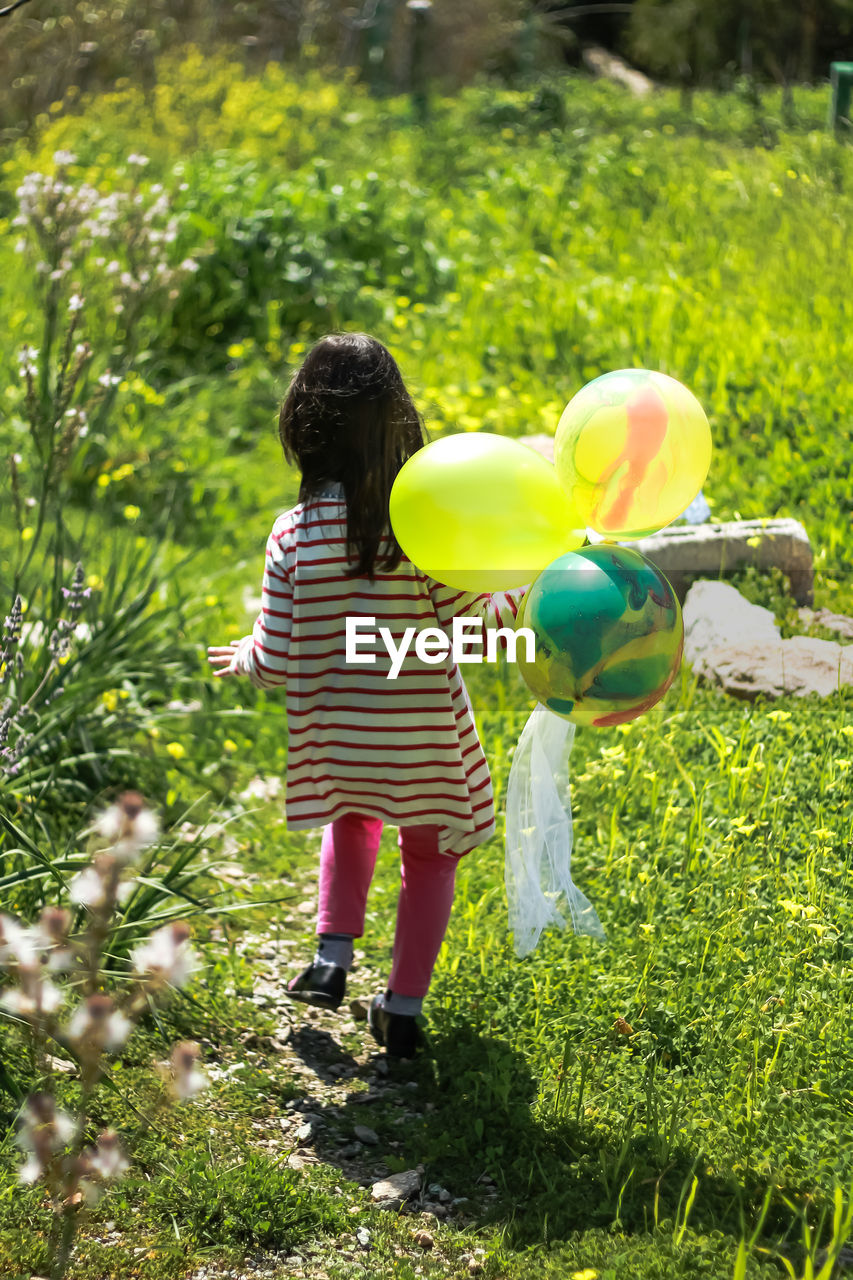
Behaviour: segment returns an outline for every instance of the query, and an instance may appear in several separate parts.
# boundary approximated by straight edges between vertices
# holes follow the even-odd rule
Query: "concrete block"
[[[691,579],[697,576],[721,577],[734,570],[752,565],[762,569],[777,567],[788,577],[794,598],[799,605],[811,604],[813,597],[814,566],[812,549],[805,527],[791,517],[669,527],[652,536],[627,544],[633,546],[654,563],[666,576],[682,601]]]

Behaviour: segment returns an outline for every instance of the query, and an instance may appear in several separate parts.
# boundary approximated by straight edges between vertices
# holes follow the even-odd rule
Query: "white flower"
[[[42,1165],[34,1153],[29,1153],[18,1171],[19,1180],[26,1185],[31,1185],[35,1183],[43,1172]]]
[[[156,815],[146,805],[143,797],[137,792],[125,792],[99,816],[92,829],[110,844],[111,851],[123,862],[133,861],[142,849],[154,842],[159,837],[159,822]]]
[[[182,270],[191,272],[195,272],[199,270],[199,264],[192,259],[188,258],[182,261],[179,265],[178,270]]]
[[[37,372],[37,367],[36,362],[39,355],[39,349],[32,347],[28,345],[24,345],[18,354],[17,359],[19,367],[19,375],[23,377],[28,376],[34,376]]]
[[[131,956],[137,973],[150,975],[160,982],[179,987],[186,985],[198,965],[196,958],[188,944],[189,928],[181,922],[177,922],[159,929],[133,951]]]
[[[39,950],[35,931],[20,924],[10,916],[2,915],[0,919],[0,967],[10,967],[33,968],[38,964]]]
[[[76,154],[66,150],[57,150],[53,155],[53,160],[56,165],[68,165],[76,163],[78,158]]]
[[[42,979],[36,974],[28,974],[26,985],[19,989],[11,988],[0,994],[0,1006],[19,1017],[29,1019],[39,1019],[42,1015],[55,1013],[62,1003],[61,991],[51,983]]]
[[[16,1144],[31,1155],[25,1166],[28,1180],[35,1181],[51,1153],[67,1146],[75,1133],[75,1125],[70,1115],[56,1108],[53,1097],[46,1093],[37,1093],[29,1096],[21,1114],[21,1126],[15,1138]],[[38,1172],[34,1171],[33,1161],[40,1166]]]
[[[103,906],[105,902],[106,888],[103,878],[95,866],[89,866],[75,876],[70,885],[69,892],[70,901],[76,905],[82,905],[91,909]]]
[[[122,1150],[117,1135],[114,1130],[105,1130],[98,1136],[96,1148],[88,1153],[91,1167],[104,1180],[120,1177],[129,1168],[129,1163]]]
[[[68,944],[68,935],[72,921],[71,912],[67,909],[55,907],[45,907],[42,912],[40,919],[34,930],[39,948],[48,956],[47,964],[49,972],[66,972],[72,968],[74,963],[74,955]]]
[[[118,385],[122,380],[120,376],[111,374],[109,371],[98,378],[99,385],[108,388]]]
[[[80,1044],[90,1043],[97,1048],[112,1052],[121,1047],[127,1039],[132,1029],[132,1023],[121,1011],[116,1009],[111,998],[107,996],[96,995],[91,996],[74,1011],[65,1030],[66,1037],[73,1042]]]
[[[180,1042],[174,1046],[169,1065],[171,1072],[171,1085],[176,1098],[183,1100],[194,1097],[209,1086],[209,1078],[199,1065],[200,1047],[194,1042]]]
[[[68,304],[68,311],[75,314],[79,312],[83,309],[85,301],[83,297],[76,293],[74,293],[70,298]]]

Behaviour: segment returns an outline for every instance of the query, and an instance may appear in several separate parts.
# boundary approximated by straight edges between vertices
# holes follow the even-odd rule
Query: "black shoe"
[[[331,964],[311,962],[301,974],[287,985],[286,993],[295,1000],[331,1010],[336,1010],[343,1001],[346,987],[347,972],[343,967]]]
[[[389,1056],[407,1059],[414,1057],[420,1044],[421,1037],[415,1016],[390,1013],[384,1007],[382,994],[373,997],[369,1007],[367,1019],[369,1028],[374,1038],[387,1052]]]

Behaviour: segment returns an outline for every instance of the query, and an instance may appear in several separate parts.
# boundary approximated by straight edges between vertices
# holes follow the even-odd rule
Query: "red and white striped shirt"
[[[441,851],[461,855],[491,838],[495,828],[494,800],[488,765],[476,732],[469,699],[459,670],[450,652],[434,665],[420,661],[412,642],[396,679],[387,678],[392,660],[379,636],[370,650],[367,629],[359,637],[359,653],[375,653],[375,661],[346,662],[345,625],[346,617],[374,618],[374,628],[387,627],[398,647],[405,629],[439,628],[450,637],[454,617],[481,618],[483,625],[513,628],[524,588],[493,595],[458,592],[425,576],[405,556],[394,571],[377,571],[374,579],[344,576],[353,563],[346,553],[346,508],[342,486],[334,485],[277,518],[267,543],[261,608],[252,634],[240,641],[232,666],[262,688],[286,685],[288,744],[286,795],[287,827],[296,830],[324,825],[348,812],[364,813],[394,825],[436,824]],[[465,651],[483,656],[484,648],[471,646]]]

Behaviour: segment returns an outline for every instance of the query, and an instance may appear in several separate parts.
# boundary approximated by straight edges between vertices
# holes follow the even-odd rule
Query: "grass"
[[[249,999],[259,979],[256,937],[267,932],[291,944],[292,968],[311,950],[310,917],[297,911],[316,881],[317,833],[288,834],[280,805],[239,798],[252,777],[284,774],[287,749],[280,698],[207,679],[202,648],[248,629],[243,589],[259,587],[263,542],[276,513],[294,502],[297,479],[280,464],[273,409],[287,375],[316,333],[339,324],[371,328],[391,344],[434,427],[527,432],[553,428],[563,404],[583,382],[608,368],[643,363],[682,377],[708,407],[716,450],[706,491],[720,517],[792,514],[806,522],[817,554],[816,604],[853,612],[850,566],[849,293],[842,240],[850,211],[851,152],[819,133],[819,94],[799,94],[801,118],[788,128],[737,100],[698,95],[694,117],[683,117],[667,92],[640,106],[609,86],[561,83],[562,124],[531,114],[531,94],[477,89],[437,106],[429,131],[409,126],[400,102],[378,107],[357,90],[267,76],[245,81],[194,62],[180,78],[165,70],[153,107],[143,109],[133,85],[52,122],[4,163],[0,218],[13,215],[17,176],[61,146],[78,152],[86,180],[116,184],[128,150],[150,153],[154,178],[184,165],[185,244],[208,250],[197,325],[149,317],[146,355],[121,394],[109,429],[74,460],[71,509],[96,494],[92,524],[132,551],[158,530],[160,499],[176,503],[167,562],[198,548],[197,607],[179,630],[182,646],[197,645],[197,706],[169,708],[178,688],[164,685],[153,709],[116,736],[135,757],[167,822],[225,820],[207,855],[233,866],[227,888],[239,913],[196,925],[207,968],[190,995],[138,1032],[114,1073],[109,1115],[135,1152],[132,1174],[92,1213],[73,1269],[82,1280],[117,1274],[161,1280],[262,1258],[275,1275],[411,1277],[563,1278],[807,1276],[828,1242],[842,1243],[853,1170],[850,1046],[853,872],[853,694],[745,705],[696,686],[688,670],[660,706],[628,727],[578,733],[572,760],[576,879],[602,916],[607,944],[552,932],[522,961],[507,936],[501,839],[467,857],[428,1003],[428,1054],[393,1075],[384,1101],[357,1101],[378,1082],[360,1031],[305,1025],[285,1055],[262,1043],[279,1029],[276,1014]],[[377,1212],[360,1182],[334,1163],[335,1144],[359,1122],[375,1127],[388,1170],[416,1167],[469,1202],[460,1220],[428,1223],[432,1247],[414,1240],[423,1220]],[[283,1162],[293,1144],[278,1123],[306,1087],[297,1050],[318,1043],[336,1064],[356,1069],[343,1101],[322,1103],[324,1164],[294,1170]],[[530,700],[514,670],[481,668],[468,680],[499,803]],[[39,1190],[19,1188],[10,1128],[0,1150],[0,1272],[39,1273],[44,1222]],[[238,1067],[189,1108],[168,1112],[149,1068],[177,1035],[201,1038],[209,1066]],[[389,961],[398,870],[393,834],[385,834],[353,991],[383,978]],[[0,246],[12,308],[8,359],[37,333],[35,283],[19,260]],[[802,627],[778,577],[739,576],[745,594],[775,608],[788,634]],[[16,1032],[3,1031],[3,1058],[23,1087],[34,1079]],[[22,392],[9,372],[0,437],[14,448]],[[282,238],[269,296],[255,255]],[[286,272],[309,263],[310,299]],[[140,508],[138,523],[125,530],[127,504]],[[1,530],[0,566],[12,537]]]

